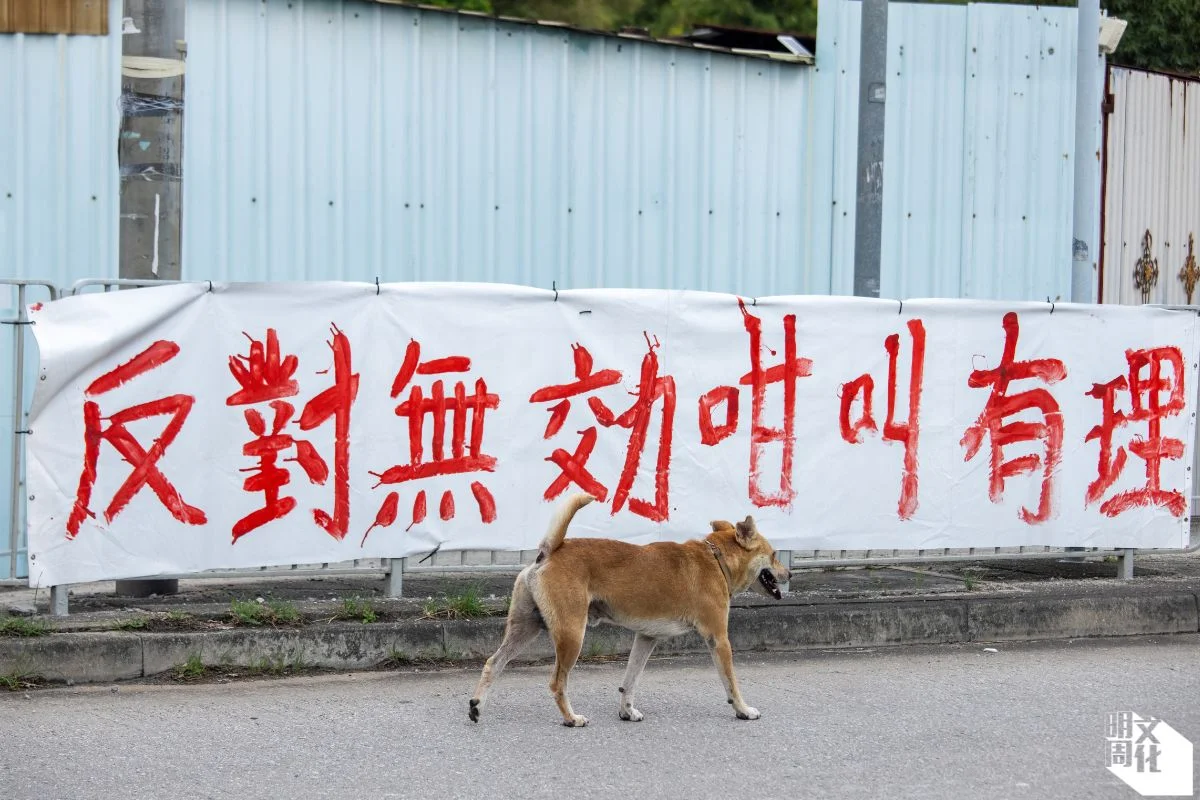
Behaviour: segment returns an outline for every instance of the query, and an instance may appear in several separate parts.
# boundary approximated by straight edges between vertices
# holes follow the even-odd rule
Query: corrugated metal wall
[[[184,267],[186,277],[494,280],[536,285],[693,288],[744,293],[850,293],[852,288],[860,2],[824,0],[816,69],[441,12],[327,0],[193,0],[188,7],[189,57],[186,107]],[[1035,299],[1070,295],[1076,9],[974,4],[965,6],[895,3],[890,8],[883,284],[884,295]]]
[[[806,161],[811,71],[807,67],[434,11],[327,0],[198,0],[188,4],[188,71],[185,120],[184,274],[186,278],[288,279],[485,280],[548,286],[643,286],[716,289],[754,294],[826,290],[828,265],[810,263],[805,248],[812,164]]]
[[[979,3],[962,6],[892,3],[888,18],[887,119],[884,176],[882,295],[890,297],[959,297],[1030,300],[1069,297],[1072,249],[1076,9]],[[824,79],[833,79],[834,158],[832,243],[835,293],[852,294],[859,50],[861,2],[822,2],[817,64]]]
[[[119,126],[121,2],[110,2],[109,36],[86,36],[0,34],[0,278],[42,278],[61,286],[83,277],[115,276],[117,272],[118,183],[117,140]],[[12,395],[14,343],[14,325],[0,325],[0,578],[10,578],[9,538],[12,432],[19,426]],[[0,320],[16,317],[16,291],[0,285]],[[32,337],[27,337],[26,375],[35,379],[37,359]],[[33,381],[28,379],[24,408],[32,396]],[[23,577],[26,570],[23,552],[16,572]],[[47,298],[30,290],[30,302]]]
[[[1185,304],[1188,296],[1179,276],[1187,258],[1189,234],[1200,241],[1200,82],[1156,73],[1113,67],[1110,73],[1110,89],[1115,104],[1108,123],[1105,199],[1103,303],[1141,304],[1144,297],[1134,281],[1135,267],[1143,255],[1145,231],[1151,232],[1150,256],[1158,262],[1159,276],[1146,301],[1150,303]],[[1200,288],[1192,298],[1200,303]]]

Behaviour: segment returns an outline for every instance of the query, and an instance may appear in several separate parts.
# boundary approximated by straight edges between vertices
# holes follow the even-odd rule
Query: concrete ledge
[[[57,681],[68,681],[78,683],[129,679],[143,676],[142,643],[139,635],[123,632],[106,632],[102,633],[70,633],[28,638],[0,638],[0,675],[33,675]]]
[[[730,634],[735,652],[827,648],[1188,633],[1200,632],[1200,600],[1195,592],[1174,589],[1157,592],[1135,592],[1112,595],[959,597],[946,599],[802,604],[756,605],[731,609]],[[244,628],[188,633],[67,632],[29,638],[0,638],[0,675],[36,675],[59,681],[100,682],[156,675],[198,656],[205,665],[254,668],[307,667],[363,670],[387,661],[427,659],[470,661],[488,657],[502,640],[505,619],[497,617],[466,621],[413,620],[375,624],[341,623],[281,629]],[[612,625],[588,628],[583,657],[628,654],[633,634]],[[657,654],[706,652],[706,645],[694,634],[660,642]],[[553,657],[549,637],[540,636],[523,655],[522,661]]]
[[[968,624],[972,640],[1018,640],[1036,638],[1081,638],[1086,637],[1183,633],[1200,631],[1197,596],[1190,592],[1156,594],[1138,593],[1063,598],[1043,597],[980,599],[968,603]]]

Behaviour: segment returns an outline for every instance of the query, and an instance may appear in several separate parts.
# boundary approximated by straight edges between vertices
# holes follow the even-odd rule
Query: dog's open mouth
[[[760,571],[758,578],[759,582],[765,589],[768,594],[777,600],[783,599],[775,577],[770,569],[765,568]]]

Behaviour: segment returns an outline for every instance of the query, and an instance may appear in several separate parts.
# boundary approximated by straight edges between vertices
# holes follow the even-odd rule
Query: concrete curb
[[[1189,589],[1097,595],[991,596],[734,607],[730,614],[730,635],[735,652],[1072,638],[1189,633],[1200,633],[1200,594]],[[388,660],[433,659],[470,662],[489,656],[503,636],[504,618],[449,621],[416,620],[377,624],[338,623],[281,629],[244,628],[188,633],[68,632],[33,638],[0,638],[0,675],[26,675],[77,683],[113,681],[157,675],[197,657],[206,665],[255,669],[303,666],[345,670],[373,668]],[[588,630],[583,656],[628,654],[632,633],[602,624]],[[689,635],[660,642],[656,654],[707,652],[699,636]],[[553,657],[548,637],[540,636],[522,656],[527,660]]]

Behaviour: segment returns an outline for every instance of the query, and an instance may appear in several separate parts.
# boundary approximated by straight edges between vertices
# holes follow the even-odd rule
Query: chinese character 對
[[[918,506],[918,468],[917,451],[919,436],[919,420],[925,349],[925,330],[921,320],[911,320],[907,324],[912,340],[912,353],[909,379],[908,418],[904,423],[895,422],[897,379],[897,366],[900,338],[899,334],[891,334],[885,340],[885,348],[889,357],[887,400],[887,413],[882,435],[884,441],[904,444],[903,474],[898,509],[900,519],[910,519]],[[868,372],[842,386],[841,407],[839,423],[842,438],[853,445],[861,442],[860,430],[878,430],[872,412],[873,379]],[[851,411],[854,401],[862,395],[862,413],[857,420],[851,422]]]
[[[986,435],[991,445],[989,497],[993,503],[1001,501],[1006,479],[1041,469],[1042,477],[1037,511],[1022,507],[1019,517],[1028,524],[1042,523],[1050,518],[1053,508],[1053,480],[1061,458],[1064,424],[1059,405],[1049,391],[1043,388],[1034,388],[1009,395],[1011,382],[1036,379],[1050,385],[1066,378],[1067,370],[1061,360],[1050,358],[1016,361],[1016,348],[1019,335],[1019,323],[1017,313],[1007,312],[1003,319],[1005,341],[1001,361],[994,370],[973,370],[967,382],[971,388],[991,387],[989,398],[975,424],[968,428],[960,442],[966,449],[964,461],[970,461],[979,451]],[[1037,440],[1043,441],[1045,455],[1030,454],[1004,461],[1004,447]],[[1011,417],[1033,409],[1041,413],[1044,422],[1006,421]]]
[[[298,367],[296,355],[281,356],[276,330],[268,328],[265,343],[250,337],[249,355],[229,357],[229,368],[240,389],[226,399],[228,406],[246,406],[266,402],[273,411],[269,432],[262,412],[252,407],[243,411],[248,426],[255,438],[243,446],[243,455],[258,459],[258,465],[241,471],[251,473],[242,484],[245,491],[264,493],[263,505],[235,523],[232,531],[233,541],[271,521],[283,518],[296,507],[296,498],[281,495],[280,489],[290,482],[290,473],[276,464],[281,453],[295,447],[295,459],[313,484],[324,485],[329,475],[329,466],[310,442],[283,432],[295,413],[294,406],[282,398],[298,396],[300,387],[293,377]],[[297,424],[302,431],[312,430],[334,417],[334,512],[313,509],[314,521],[339,542],[347,535],[349,523],[349,429],[351,407],[357,394],[359,375],[352,373],[349,339],[334,325],[330,345],[334,360],[334,384],[306,403]]]
[[[184,524],[201,525],[208,521],[202,510],[186,503],[179,492],[159,468],[158,464],[181,430],[195,402],[195,397],[185,394],[175,394],[125,408],[105,418],[97,402],[90,399],[84,402],[85,444],[85,460],[74,503],[66,524],[67,538],[77,537],[84,518],[96,516],[90,509],[91,496],[96,481],[101,444],[106,441],[116,449],[132,467],[131,473],[116,491],[103,515],[110,524],[144,486],[148,486],[173,517]],[[131,359],[97,378],[86,388],[85,395],[90,398],[105,394],[170,361],[181,351],[177,343],[160,339]],[[170,414],[169,420],[147,451],[126,427],[131,422]],[[106,418],[109,424],[106,428],[103,423]]]
[[[637,392],[630,407],[618,415],[597,396],[588,397],[588,405],[597,422],[604,427],[621,427],[630,431],[624,463],[613,496],[612,513],[616,514],[628,504],[629,511],[652,521],[661,522],[669,518],[669,474],[676,398],[674,377],[660,376],[657,351],[662,345],[646,335],[647,352],[642,361]],[[593,372],[593,358],[585,347],[578,344],[572,346],[576,379],[570,383],[544,387],[531,394],[530,403],[558,402],[550,408],[550,417],[543,437],[548,440],[560,431],[570,410],[570,398],[618,384],[622,376],[619,371],[609,369]],[[602,501],[607,498],[608,490],[585,466],[598,438],[597,428],[592,426],[580,432],[580,443],[573,454],[557,447],[547,459],[559,467],[560,473],[543,493],[546,500],[559,496],[573,482]],[[660,429],[654,473],[655,496],[653,502],[630,496],[647,440],[655,406],[661,404]]]
[[[488,391],[484,378],[476,378],[471,393],[461,378],[447,392],[446,381],[439,377],[434,380],[427,396],[422,386],[414,381],[415,376],[457,375],[471,371],[471,360],[464,356],[449,356],[421,362],[421,344],[411,339],[391,388],[391,398],[398,398],[408,389],[407,395],[395,408],[396,416],[407,419],[409,461],[372,474],[377,478],[376,488],[382,485],[395,485],[432,478],[494,471],[497,459],[482,450],[486,411],[499,408],[499,396]],[[497,518],[493,495],[481,481],[472,481],[470,487],[479,509],[481,521],[488,525]],[[363,539],[376,527],[388,527],[396,521],[400,493],[392,490],[384,499],[374,521],[364,534]],[[414,497],[411,527],[424,521],[428,511],[426,490],[421,488]],[[453,492],[447,488],[440,497],[439,514],[444,521],[454,519],[456,512]],[[427,416],[430,424],[430,454],[426,459],[425,436]]]
[[[1183,440],[1163,436],[1161,426],[1164,419],[1181,414],[1185,405],[1184,366],[1182,352],[1177,347],[1162,347],[1152,349],[1127,351],[1128,377],[1120,376],[1104,384],[1095,384],[1086,394],[1101,401],[1102,422],[1091,429],[1084,441],[1099,441],[1098,477],[1089,484],[1086,495],[1087,506],[1099,502],[1121,475],[1127,461],[1126,447],[1113,448],[1114,432],[1130,423],[1144,422],[1148,425],[1145,439],[1135,439],[1128,444],[1128,450],[1145,462],[1146,483],[1144,487],[1119,493],[1100,504],[1100,512],[1112,518],[1134,507],[1157,506],[1167,508],[1175,517],[1182,517],[1187,512],[1187,500],[1181,492],[1163,489],[1161,483],[1161,461],[1181,459],[1184,453]],[[1131,408],[1129,415],[1117,409],[1117,395],[1126,391],[1130,394]],[[1164,374],[1164,365],[1170,366],[1170,375]]]
[[[749,313],[740,297],[738,303],[749,340],[751,370],[739,379],[739,385],[751,387],[752,417],[750,443],[749,498],[758,507],[772,506],[787,507],[795,497],[792,474],[795,443],[796,388],[799,378],[811,376],[812,363],[810,359],[798,357],[795,330],[796,317],[793,313],[784,317],[784,357],[781,363],[764,368],[762,364],[762,320]],[[739,391],[735,386],[716,386],[699,399],[699,424],[702,444],[714,446],[735,432],[738,426]],[[778,491],[767,491],[762,487],[761,462],[767,445],[777,442],[782,445],[781,472]],[[781,427],[769,427],[763,422],[767,386],[782,383],[783,403],[783,418]],[[713,411],[721,403],[725,403],[725,421],[718,425],[713,422]]]

